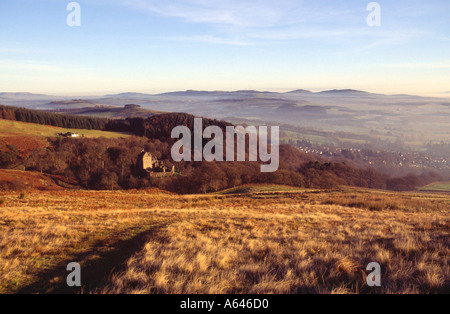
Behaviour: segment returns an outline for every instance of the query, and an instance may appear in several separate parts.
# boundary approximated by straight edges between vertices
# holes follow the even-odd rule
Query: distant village
[[[425,153],[413,152],[405,152],[391,151],[373,150],[357,148],[347,148],[345,149],[333,147],[301,145],[296,147],[301,151],[307,154],[317,154],[329,158],[337,158],[342,157],[357,161],[361,161],[370,166],[375,166],[377,165],[395,167],[402,167],[422,169],[424,167],[432,168],[437,170],[442,169],[447,169],[450,164],[450,159],[442,157],[434,157],[430,156]]]

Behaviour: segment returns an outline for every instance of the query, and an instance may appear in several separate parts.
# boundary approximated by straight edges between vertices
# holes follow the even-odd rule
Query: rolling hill
[[[250,90],[226,91],[199,91],[195,90],[179,91],[159,94],[129,93],[77,99],[23,93],[17,94],[3,94],[0,98],[0,102],[60,113],[82,116],[113,119],[154,117],[165,112],[189,113],[207,118],[222,120],[235,124],[260,125],[273,125],[280,126],[280,139],[282,143],[288,143],[309,151],[330,153],[338,157],[341,149],[356,151],[371,151],[362,155],[360,163],[367,167],[374,165],[373,154],[380,154],[389,157],[375,161],[377,169],[390,174],[386,167],[394,168],[398,176],[413,173],[419,175],[424,171],[436,170],[448,177],[450,173],[450,143],[450,102],[448,98],[437,98],[408,95],[385,95],[350,89],[330,90],[319,92],[298,89],[285,93]],[[406,154],[410,155],[393,163],[394,157]]]
[[[61,191],[65,189],[60,186],[62,182],[55,177],[51,176],[34,172],[11,170],[0,169],[0,190],[4,191],[13,190],[30,190],[53,191]]]
[[[110,138],[119,138],[128,137],[131,135],[127,133],[114,132],[110,132],[97,130],[75,129],[68,129],[57,127],[50,126],[46,125],[42,125],[30,123],[6,120],[0,119],[0,138],[23,136],[21,137],[53,137],[60,133],[65,133],[69,132],[76,133],[80,134],[80,136],[88,138],[97,138],[101,137]]]
[[[123,107],[107,106],[95,106],[91,107],[89,106],[78,108],[62,108],[54,110],[48,110],[46,111],[53,112],[74,115],[83,116],[98,117],[114,119],[139,118],[147,118],[152,117],[156,115],[166,113],[164,112],[155,110],[151,110],[142,108],[138,105],[128,104]]]
[[[319,92],[313,92],[301,89],[283,93],[249,90],[227,91],[200,91],[192,90],[171,92],[159,94],[125,93],[80,99],[28,94],[0,94],[0,103],[17,106],[82,115],[113,118],[146,117],[163,112],[183,112],[214,119],[224,119],[232,123],[253,123],[258,120],[263,124],[274,124],[298,129],[289,136],[293,140],[307,140],[316,143],[316,138],[313,133],[319,131],[337,135],[319,139],[323,144],[362,143],[366,142],[380,149],[399,147],[395,143],[402,142],[406,148],[417,151],[423,151],[428,143],[450,142],[450,102],[448,98],[437,98],[408,95],[383,95],[352,89],[330,90]],[[123,107],[129,104],[140,105],[139,109],[128,110]]]

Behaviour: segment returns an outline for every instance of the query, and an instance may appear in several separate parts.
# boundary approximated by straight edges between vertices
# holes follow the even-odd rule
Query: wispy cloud
[[[275,3],[270,0],[260,0],[256,2],[248,0],[150,0],[118,0],[121,4],[138,9],[144,10],[152,13],[170,17],[180,18],[189,22],[246,27],[251,27],[277,25],[279,23],[286,20],[287,14],[292,9],[299,6],[299,3],[304,1],[280,0]]]
[[[330,6],[318,5],[311,1],[299,0],[279,0],[275,2],[271,0],[180,0],[116,0],[121,4],[131,8],[162,16],[177,18],[189,23],[206,24],[210,26],[209,30],[213,30],[222,34],[233,35],[237,34],[255,39],[262,37],[264,33],[269,37],[279,37],[280,33],[287,34],[283,37],[304,37],[306,33],[312,33],[310,29],[320,27],[335,22],[329,33],[332,37],[336,32],[337,24],[353,20],[349,18],[355,12],[339,9],[339,6]]]
[[[170,39],[217,44],[236,45],[252,45],[256,44],[304,39],[314,39],[336,41],[340,39],[347,40],[363,39],[369,37],[375,38],[369,45],[362,40],[358,49],[364,51],[378,46],[409,39],[413,36],[422,36],[421,31],[397,25],[397,31],[405,30],[402,35],[394,34],[386,28],[376,32],[365,24],[367,13],[366,7],[367,3],[359,1],[352,1],[350,6],[348,1],[340,0],[328,1],[286,0],[219,0],[114,0],[121,5],[155,15],[178,19],[187,23],[202,24],[207,26],[196,32],[203,32],[190,35],[184,34],[180,37]]]
[[[28,70],[39,71],[54,72],[61,71],[62,69],[56,66],[50,64],[32,60],[0,60],[0,69],[17,70]]]

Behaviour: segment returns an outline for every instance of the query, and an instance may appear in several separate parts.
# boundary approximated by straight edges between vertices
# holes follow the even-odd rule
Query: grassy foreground
[[[29,192],[24,194],[0,192],[0,293],[25,293],[68,292],[64,281],[68,273],[65,268],[69,262],[79,262],[82,267],[82,289],[68,291],[82,293],[330,293],[426,293],[449,292],[450,267],[449,263],[450,197],[441,195],[391,193],[379,191],[344,189],[337,191],[289,191],[284,187],[280,193],[272,187],[267,191],[259,187],[255,192],[227,195],[179,196],[159,191],[99,192],[75,191]],[[371,262],[378,262],[382,268],[382,287],[370,288],[365,284],[366,266]]]

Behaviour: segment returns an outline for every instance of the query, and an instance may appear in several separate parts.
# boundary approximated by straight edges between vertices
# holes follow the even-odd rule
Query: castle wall
[[[138,165],[142,170],[143,170],[147,171],[150,175],[152,177],[165,177],[174,175],[175,169],[175,167],[170,168],[165,166],[163,161],[160,161],[149,153],[143,153],[139,156]]]

